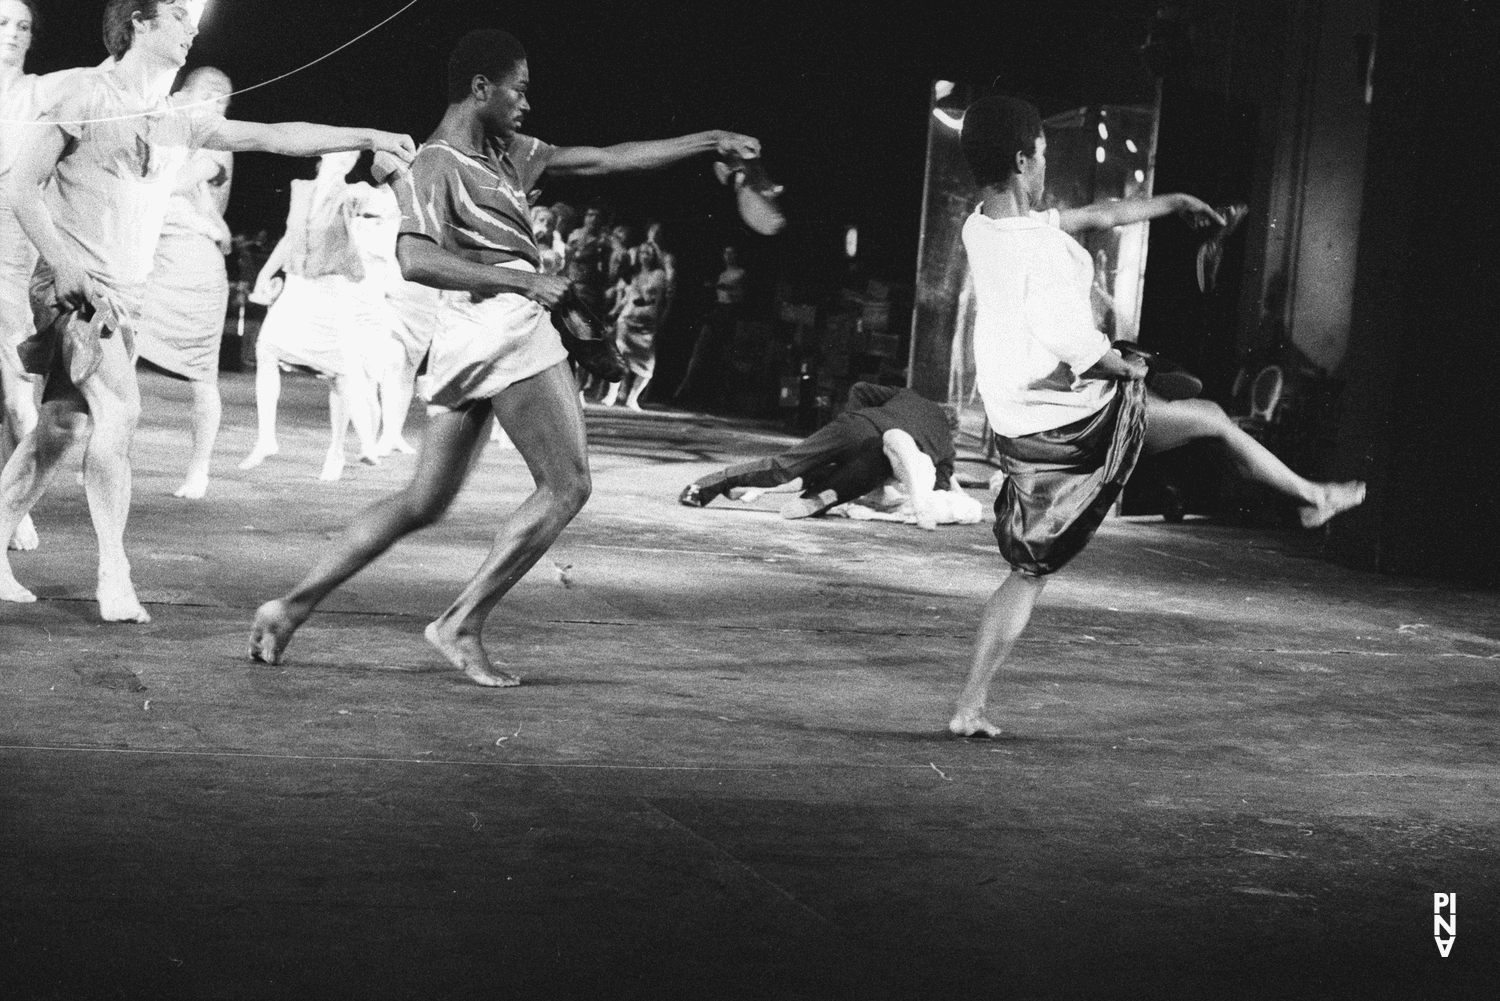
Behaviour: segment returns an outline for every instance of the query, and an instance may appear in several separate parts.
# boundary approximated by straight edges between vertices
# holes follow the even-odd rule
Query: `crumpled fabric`
[[[78,385],[96,371],[104,358],[100,340],[117,335],[121,336],[128,356],[133,360],[136,356],[136,334],[133,316],[113,292],[95,283],[91,315],[87,309],[62,308],[53,303],[39,305],[34,297],[37,333],[17,347],[25,371],[44,378],[54,374],[62,365],[73,385]]]
[[[1063,427],[1017,438],[994,436],[1004,480],[996,500],[994,531],[1002,556],[1017,570],[1040,577],[1056,572],[1082,551],[1113,505],[1137,463],[1144,441],[1146,424],[1146,393],[1141,380],[1122,381],[1114,399],[1096,414]]]

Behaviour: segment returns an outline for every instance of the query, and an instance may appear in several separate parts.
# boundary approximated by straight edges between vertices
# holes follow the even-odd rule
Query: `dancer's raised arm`
[[[258,151],[298,157],[320,156],[326,153],[353,150],[369,150],[394,156],[404,163],[410,163],[415,154],[415,144],[409,136],[369,129],[339,127],[298,122],[268,124],[226,120],[219,121],[204,143],[205,148],[231,152]]]
[[[1192,219],[1207,220],[1223,227],[1225,220],[1219,213],[1202,200],[1186,193],[1171,193],[1144,199],[1100,202],[1079,208],[1061,210],[1059,214],[1059,228],[1069,233],[1108,229],[1176,214]]]
[[[660,169],[690,158],[711,153],[722,156],[735,155],[745,159],[760,157],[760,142],[752,137],[720,130],[712,130],[665,140],[630,142],[604,147],[561,147],[554,152],[545,172],[554,176],[597,176],[615,173]]]

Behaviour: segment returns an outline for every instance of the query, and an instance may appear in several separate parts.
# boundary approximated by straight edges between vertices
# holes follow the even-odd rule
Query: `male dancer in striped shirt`
[[[485,443],[491,413],[513,441],[535,479],[536,489],[515,511],[500,518],[491,552],[453,604],[425,629],[426,639],[456,668],[483,687],[519,685],[519,678],[493,666],[480,640],[484,621],[501,598],[537,562],[586,502],[591,490],[583,417],[567,355],[549,316],[571,286],[564,277],[540,274],[540,255],[532,236],[527,194],[543,176],[591,176],[662,168],[697,155],[758,157],[760,143],[746,136],[719,131],[607,147],[554,147],[518,132],[528,110],[529,66],[521,43],[503,31],[472,31],[457,44],[449,63],[449,107],[440,125],[396,187],[404,212],[397,254],[406,279],[446,290],[426,376],[419,387],[431,414],[416,472],[407,487],[361,513],[328,555],[292,591],[258,609],[250,641],[251,657],[278,664],[294,632],[326,596],[407,534],[438,521],[461,489],[474,458]]]

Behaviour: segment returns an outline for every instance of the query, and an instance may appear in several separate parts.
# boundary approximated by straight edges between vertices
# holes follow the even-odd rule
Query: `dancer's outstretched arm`
[[[1225,219],[1208,204],[1189,194],[1174,193],[1147,198],[1097,203],[1079,208],[1062,210],[1059,219],[1059,227],[1069,233],[1108,229],[1176,214],[1224,225]]]
[[[602,148],[577,146],[559,148],[549,162],[546,173],[561,177],[581,177],[660,169],[696,156],[710,153],[752,159],[760,156],[760,141],[748,136],[720,130],[713,130],[665,140],[630,142]]]
[[[273,124],[223,120],[217,124],[211,137],[204,144],[206,148],[231,152],[258,151],[297,157],[321,156],[326,153],[353,150],[370,150],[389,153],[408,164],[415,156],[415,144],[409,136],[361,128],[348,128],[305,123],[279,123]]]

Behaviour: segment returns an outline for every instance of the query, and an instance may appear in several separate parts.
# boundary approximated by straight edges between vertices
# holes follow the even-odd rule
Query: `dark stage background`
[[[716,242],[731,238],[745,245],[753,271],[793,269],[808,273],[840,269],[843,227],[860,225],[862,269],[870,276],[909,284],[914,274],[922,189],[929,80],[938,77],[997,83],[1004,89],[1034,98],[1046,113],[1095,100],[1148,101],[1153,81],[1138,53],[1154,4],[1147,0],[902,6],[507,3],[423,0],[400,18],[349,49],[287,80],[239,97],[230,114],[249,120],[307,120],[401,130],[423,140],[444,111],[445,56],[458,36],[475,27],[504,27],[521,37],[531,56],[533,111],[526,130],[553,143],[595,145],[723,127],[761,137],[770,170],[785,185],[793,223],[783,235],[768,241],[744,231],[704,160],[655,176],[587,185],[549,185],[546,200],[607,196],[627,219],[663,218],[685,268],[717,268]],[[401,8],[400,0],[305,4],[212,0],[189,65],[216,64],[242,88],[288,72],[334,49]],[[312,162],[242,154],[229,215],[236,231],[279,230],[285,214],[289,179],[312,176]],[[99,62],[104,56],[99,27],[102,0],[42,0],[47,19],[28,66],[33,72]]]

